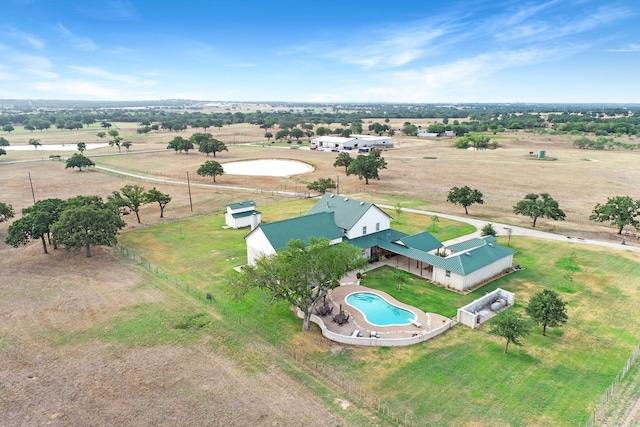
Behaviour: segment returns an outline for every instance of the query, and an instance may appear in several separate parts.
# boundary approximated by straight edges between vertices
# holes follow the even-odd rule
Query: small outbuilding
[[[252,201],[242,201],[244,202],[233,203],[226,206],[225,222],[228,227],[237,229],[246,227],[250,227],[254,228],[261,223],[261,213],[255,209],[255,203]]]

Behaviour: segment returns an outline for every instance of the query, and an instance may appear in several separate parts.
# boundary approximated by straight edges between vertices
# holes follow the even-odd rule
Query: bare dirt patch
[[[274,366],[256,372],[240,367],[231,359],[213,351],[204,334],[198,344],[185,347],[169,345],[127,347],[98,339],[73,341],[58,346],[51,343],[51,335],[80,333],[122,314],[122,309],[138,304],[163,302],[167,296],[157,287],[140,286],[146,275],[133,265],[119,259],[113,250],[104,248],[94,251],[94,257],[89,260],[77,253],[55,252],[43,256],[37,243],[25,248],[0,250],[0,269],[4,278],[0,283],[0,410],[3,426],[43,425],[292,425],[343,424],[313,393]]]

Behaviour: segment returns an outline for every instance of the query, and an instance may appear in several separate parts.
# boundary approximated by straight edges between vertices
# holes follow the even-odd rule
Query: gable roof
[[[424,252],[428,252],[434,249],[439,248],[443,246],[441,242],[437,239],[430,233],[426,231],[399,239],[399,242],[409,248],[413,248]]]
[[[276,251],[284,248],[289,240],[296,239],[302,240],[308,243],[309,237],[324,238],[331,240],[342,238],[344,235],[340,229],[336,226],[333,220],[333,213],[321,212],[316,214],[306,215],[289,219],[260,224],[257,228],[247,235],[245,239],[257,229],[261,229],[272,246]]]
[[[340,196],[326,192],[308,212],[307,215],[323,212],[333,212],[334,216],[335,224],[339,227],[345,230],[350,230],[365,213],[372,207],[380,211],[385,215],[390,216],[376,206],[371,203]]]
[[[458,252],[472,249],[478,247],[483,246],[489,243],[494,243],[497,239],[493,236],[489,235],[481,238],[474,238],[457,243],[446,247],[449,250],[453,252]]]
[[[261,214],[261,212],[256,210],[249,210],[251,211],[246,211],[242,212],[232,213],[231,216],[236,219],[244,217],[251,216],[255,214]]]
[[[408,236],[407,234],[393,229],[388,229],[377,232],[361,236],[353,239],[349,239],[348,243],[352,244],[358,247],[363,249],[371,247],[378,245],[380,241],[386,242],[390,242],[398,240]]]
[[[255,205],[254,201],[242,201],[244,202],[231,203],[226,206],[233,210],[242,208],[251,207],[255,207]]]

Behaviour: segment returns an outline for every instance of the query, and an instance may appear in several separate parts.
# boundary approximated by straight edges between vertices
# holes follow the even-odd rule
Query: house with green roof
[[[472,289],[498,275],[512,266],[514,250],[497,244],[493,236],[474,238],[446,247],[428,231],[410,235],[390,228],[391,217],[374,204],[327,193],[303,216],[259,225],[246,236],[248,264],[254,264],[258,257],[274,254],[293,238],[308,241],[311,237],[326,238],[333,243],[347,242],[361,248],[367,259],[378,259],[389,264],[394,264],[435,283],[460,291]]]

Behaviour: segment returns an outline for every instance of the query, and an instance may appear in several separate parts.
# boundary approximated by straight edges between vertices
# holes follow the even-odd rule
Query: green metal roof
[[[254,207],[255,205],[254,201],[245,201],[241,202],[233,203],[226,205],[233,210],[243,208],[250,207]]]
[[[408,248],[402,245],[395,243],[378,241],[380,247],[405,256],[448,270],[461,275],[467,275],[511,254],[515,253],[515,250],[493,243],[482,246],[476,247],[468,251],[455,253],[446,257],[442,257],[434,255],[412,248]]]
[[[461,242],[448,246],[446,248],[452,251],[457,252],[464,251],[478,247],[483,246],[489,243],[494,243],[497,239],[493,236],[487,236],[480,238],[474,238]]]
[[[261,229],[273,247],[276,251],[284,248],[289,240],[296,239],[302,240],[308,243],[309,237],[326,238],[331,240],[345,237],[343,233],[335,224],[333,218],[333,213],[321,212],[320,213],[302,216],[284,220],[260,224],[257,229]]]
[[[322,212],[333,212],[336,225],[341,228],[347,230],[351,229],[356,223],[367,211],[370,207],[374,206],[388,216],[384,211],[371,203],[357,200],[329,193],[325,193],[318,201],[308,212],[307,215]]]
[[[378,241],[385,241],[389,242],[398,240],[408,236],[407,234],[396,230],[390,229],[385,230],[358,237],[353,239],[348,240],[348,244],[349,243],[361,248],[367,248],[372,247],[378,245]]]
[[[254,214],[261,214],[261,212],[256,210],[250,210],[252,211],[247,211],[236,213],[231,214],[231,216],[235,219],[253,215]]]
[[[443,246],[441,242],[437,239],[429,232],[426,231],[421,233],[416,234],[400,239],[400,242],[406,246],[406,247],[415,249],[426,252],[439,248]]]

